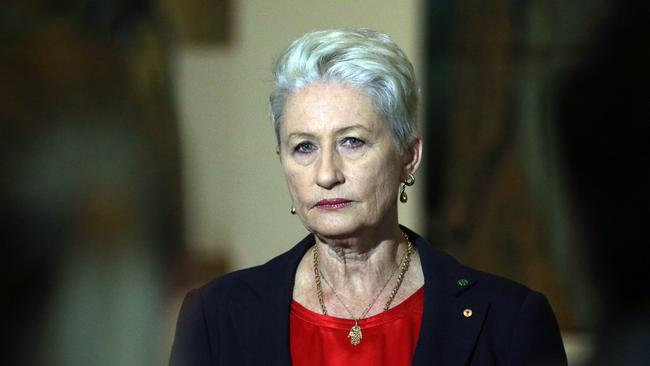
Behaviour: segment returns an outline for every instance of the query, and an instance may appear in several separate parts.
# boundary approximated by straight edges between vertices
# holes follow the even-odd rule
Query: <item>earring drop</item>
[[[406,193],[406,186],[412,186],[415,182],[415,178],[413,174],[411,173],[410,172],[407,178],[402,184],[400,191],[400,202],[405,203],[408,201],[408,196]]]
[[[408,201],[408,196],[405,191],[406,187],[406,185],[404,182],[401,187],[400,197],[399,195],[400,202],[405,203]]]
[[[296,210],[295,207],[292,206],[290,210],[290,212],[293,216],[294,215],[296,214]]]

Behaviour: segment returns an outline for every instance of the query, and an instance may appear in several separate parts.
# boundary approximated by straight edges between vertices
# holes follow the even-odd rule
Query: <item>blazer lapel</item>
[[[252,365],[268,364],[273,365],[290,365],[289,332],[290,305],[292,300],[295,272],[298,265],[305,252],[313,245],[313,236],[309,235],[284,255],[266,264],[263,278],[249,282],[250,291],[248,296],[242,299],[236,299],[230,302],[229,307],[230,316],[237,341],[245,364]]]
[[[467,270],[452,258],[438,251],[424,240],[411,232],[415,240],[420,257],[425,280],[424,309],[419,339],[413,361],[413,365],[438,365],[449,366],[466,365],[471,355],[489,308],[489,302],[472,298],[469,289],[475,285],[475,281]]]

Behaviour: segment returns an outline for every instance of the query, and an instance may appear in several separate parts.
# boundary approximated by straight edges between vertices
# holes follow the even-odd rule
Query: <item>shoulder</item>
[[[308,236],[290,250],[262,265],[236,271],[224,275],[188,292],[184,299],[179,313],[172,351],[170,365],[184,365],[213,364],[214,360],[223,359],[234,359],[231,335],[238,334],[238,328],[245,324],[257,326],[265,318],[258,318],[265,308],[273,304],[286,307],[291,298],[291,284],[297,263],[309,246],[311,237]]]
[[[409,230],[410,234],[415,240],[420,258],[425,281],[436,283],[440,290],[445,293],[452,294],[456,297],[470,296],[474,298],[480,298],[503,305],[515,306],[524,302],[527,297],[539,295],[526,286],[513,280],[497,275],[488,273],[466,266],[450,255],[436,248],[417,234]]]
[[[451,256],[432,247],[430,251],[440,258],[437,259],[439,272],[436,280],[444,283],[440,286],[455,299],[462,302],[471,303],[489,303],[492,317],[497,316],[505,320],[515,321],[517,316],[524,312],[544,308],[552,313],[546,297],[542,294],[517,281],[501,276],[489,273],[464,265]]]
[[[493,360],[499,363],[529,365],[533,364],[566,365],[566,359],[558,325],[550,305],[545,296],[516,281],[468,267],[449,255],[435,248],[420,237],[416,237],[425,279],[425,287],[430,286],[430,299],[441,322],[450,326],[449,334],[462,333],[464,338],[475,337],[474,357],[478,359]]]
[[[273,258],[264,264],[231,272],[210,281],[197,289],[205,303],[212,304],[227,301],[245,300],[261,296],[271,288],[277,288],[279,285],[293,282],[296,269],[300,260],[306,251],[313,243],[313,236],[308,235],[291,249]]]
[[[477,270],[460,264],[467,273],[471,273],[474,285],[469,289],[473,296],[484,298],[495,304],[508,307],[513,306],[519,306],[526,302],[529,297],[536,298],[544,296],[521,283],[501,276]]]

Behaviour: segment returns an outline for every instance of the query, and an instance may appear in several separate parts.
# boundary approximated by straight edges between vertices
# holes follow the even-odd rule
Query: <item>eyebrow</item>
[[[334,134],[338,135],[342,134],[351,130],[360,129],[368,132],[372,132],[371,130],[360,124],[353,124],[355,125],[347,126],[343,127],[336,130]],[[289,140],[293,138],[311,138],[315,137],[315,135],[310,133],[304,132],[294,132],[290,134],[289,134],[287,138],[287,140]]]

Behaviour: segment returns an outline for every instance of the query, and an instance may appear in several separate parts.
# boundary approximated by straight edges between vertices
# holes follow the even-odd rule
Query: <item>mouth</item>
[[[340,198],[334,198],[330,199],[323,199],[317,202],[314,207],[319,209],[328,210],[336,210],[344,208],[350,206],[352,202],[351,200]]]

